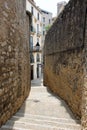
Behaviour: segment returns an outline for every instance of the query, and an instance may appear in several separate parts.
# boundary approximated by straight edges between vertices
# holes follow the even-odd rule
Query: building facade
[[[44,47],[45,37],[47,32],[51,26],[53,22],[52,19],[52,13],[45,10],[41,10],[42,14],[42,54],[41,61],[43,66],[44,62],[44,52],[43,51]],[[42,70],[43,72],[43,69]]]
[[[44,10],[41,10],[42,14],[42,47],[43,49],[45,38],[45,36],[48,30],[52,24],[52,13]]]
[[[32,0],[27,0],[26,8],[28,12],[29,11],[31,13],[32,17],[32,19],[30,31],[30,54],[31,70],[31,80],[39,78],[41,75],[41,50],[43,49],[41,49],[42,33],[42,14],[40,10],[36,5],[36,3]]]
[[[58,2],[57,5],[57,16],[62,12],[66,4],[67,4],[66,1],[60,1],[62,2]]]

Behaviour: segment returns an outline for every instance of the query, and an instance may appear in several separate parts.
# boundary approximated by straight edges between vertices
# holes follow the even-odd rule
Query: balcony
[[[37,37],[40,37],[42,35],[40,31],[37,32]]]
[[[40,46],[32,46],[34,47],[30,48],[30,52],[41,52],[42,50]]]
[[[33,36],[36,32],[36,30],[32,25],[30,31]]]

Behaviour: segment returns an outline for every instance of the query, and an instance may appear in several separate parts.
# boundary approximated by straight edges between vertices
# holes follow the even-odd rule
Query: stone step
[[[48,121],[48,119],[51,123],[51,121],[54,122],[60,122],[67,123],[80,124],[80,121],[78,120],[73,119],[61,118],[49,116],[39,115],[37,115],[33,114],[35,115],[31,114],[26,114],[28,113],[24,114],[19,112],[15,114],[16,115],[12,117],[17,118],[18,118],[22,117],[20,118],[24,117],[29,119],[33,119],[36,120],[34,119],[38,120],[42,120],[45,121],[43,120]]]
[[[34,122],[27,122],[26,120],[24,121],[25,120],[20,121],[16,121],[10,120],[8,121],[7,121],[6,125],[5,125],[1,128],[8,128],[9,126],[10,130],[12,127],[12,130],[16,128],[20,128],[22,130],[23,129],[27,130],[26,129],[41,130],[80,130],[80,125],[69,124],[68,122],[68,124],[64,123],[60,122],[62,123],[58,122],[55,127],[55,124],[46,122],[36,122],[38,123]]]
[[[0,128],[0,130],[26,130],[22,128],[17,128],[15,127],[13,128],[9,126],[5,126],[4,128]],[[33,129],[25,129],[28,130],[35,130]]]
[[[16,127],[12,128],[6,127],[8,128],[0,128],[0,130],[35,130],[33,129],[29,129],[17,128]]]
[[[58,121],[58,119],[55,121],[50,120],[49,118],[49,120],[43,119],[45,120],[41,119],[30,118],[20,117],[22,118],[16,117],[12,117],[11,120],[17,122],[31,123],[33,122],[35,124],[39,124],[44,125],[42,124],[50,125],[58,127],[59,125],[63,125],[61,124],[68,126],[66,125],[71,126],[75,127],[74,126],[76,127],[81,126],[78,124],[73,123],[75,122],[70,123],[72,122],[69,122],[69,120],[65,120],[60,118]]]
[[[19,121],[24,122],[28,122],[33,123],[31,122],[35,123],[44,124],[42,123],[46,124],[45,123],[47,124],[51,124],[56,126],[58,123],[64,123],[74,125],[78,125],[79,127],[79,124],[75,124],[77,123],[73,121],[69,121],[68,119],[65,120],[61,118],[57,119],[53,120],[55,119],[46,118],[48,119],[41,118],[43,119],[39,118],[38,120],[38,118],[28,117],[20,117],[14,116],[10,119],[13,121]]]

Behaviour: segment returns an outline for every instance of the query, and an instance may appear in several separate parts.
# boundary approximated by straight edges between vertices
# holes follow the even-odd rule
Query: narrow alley
[[[43,81],[41,77],[40,79],[34,80],[32,81],[31,86],[31,91],[29,96],[24,103],[20,110],[9,120],[7,122],[0,130],[80,130],[80,125],[78,120],[75,120],[75,119],[72,113],[69,109],[65,102],[58,97],[54,95],[52,95],[51,91],[50,93],[44,85],[43,87]]]

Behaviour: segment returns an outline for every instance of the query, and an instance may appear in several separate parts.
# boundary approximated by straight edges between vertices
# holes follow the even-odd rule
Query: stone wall
[[[86,24],[85,29],[85,36],[84,43],[85,43],[84,50],[85,56],[84,60],[85,58],[84,71],[84,81],[82,95],[82,108],[81,106],[82,112],[82,120],[81,118],[82,126],[82,130],[86,130],[87,128],[87,8],[86,11],[86,19],[85,26]]]
[[[48,32],[46,36],[45,43],[45,47],[44,51],[45,57],[44,76],[44,85],[48,86],[51,90],[65,100],[70,107],[74,114],[79,116],[80,117],[81,117],[81,113],[82,97],[82,93],[84,85],[84,77],[85,53],[85,38],[86,18],[86,0],[71,0],[65,7],[64,11],[62,12],[56,20],[55,22]]]
[[[26,13],[26,1],[24,0],[0,0],[0,43],[0,126],[16,112],[22,104],[25,99],[28,95],[30,90],[30,68],[29,63],[30,65],[29,56],[29,18]]]

